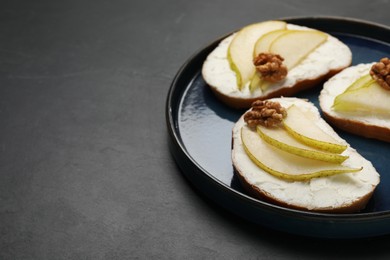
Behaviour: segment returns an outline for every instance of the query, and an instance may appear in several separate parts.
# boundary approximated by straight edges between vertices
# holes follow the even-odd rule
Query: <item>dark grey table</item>
[[[373,238],[354,241],[326,241],[289,235],[250,224],[225,211],[197,192],[180,172],[169,152],[164,110],[165,100],[171,81],[181,65],[196,51],[218,37],[252,22],[290,16],[331,15],[351,17],[389,25],[389,0],[359,1],[277,1],[254,0],[250,1],[104,1],[0,1],[0,259],[124,259],[128,258],[185,259],[215,259],[294,258],[305,259],[339,257],[367,257],[388,259],[390,237]]]

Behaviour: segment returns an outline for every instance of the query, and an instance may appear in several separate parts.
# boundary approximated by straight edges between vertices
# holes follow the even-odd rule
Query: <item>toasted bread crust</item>
[[[325,111],[322,112],[326,120],[332,125],[338,128],[354,134],[368,138],[377,139],[383,141],[390,142],[390,128],[383,127],[362,122],[346,118],[337,117],[333,116]]]

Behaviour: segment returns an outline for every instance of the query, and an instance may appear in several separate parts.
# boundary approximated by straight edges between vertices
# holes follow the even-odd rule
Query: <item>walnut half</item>
[[[380,61],[376,63],[371,67],[370,74],[374,80],[376,80],[378,84],[382,87],[387,90],[390,90],[390,59],[386,57],[380,60]]]
[[[256,68],[256,69],[261,75],[263,79],[272,82],[277,82],[282,80],[286,77],[287,73],[287,67],[283,64],[284,58],[277,54],[269,53],[260,53],[259,55],[254,58],[253,62]]]
[[[255,127],[258,125],[262,125],[268,127],[273,127],[278,126],[287,115],[286,109],[281,106],[280,103],[266,100],[266,101],[258,100],[252,103],[252,109],[244,114],[244,120],[248,125],[250,127]]]

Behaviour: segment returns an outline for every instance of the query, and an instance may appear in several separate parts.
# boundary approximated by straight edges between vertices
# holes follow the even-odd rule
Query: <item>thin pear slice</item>
[[[255,44],[253,55],[253,57],[255,57],[259,54],[265,52],[269,52],[269,48],[271,44],[276,38],[285,33],[289,31],[288,29],[281,29],[279,30],[275,30],[265,34],[258,39]],[[249,88],[252,93],[258,87],[264,91],[268,88],[271,83],[266,81],[262,80],[260,75],[257,73],[255,73],[250,82]]]
[[[354,114],[368,115],[372,115],[386,117],[390,117],[390,91],[384,89],[375,81],[362,87],[345,92],[337,96],[334,101],[333,108],[334,111],[343,112],[348,112]]]
[[[290,30],[284,29],[280,29],[282,30],[275,30],[263,35],[257,40],[255,44],[254,49],[253,57],[255,57],[259,54],[263,52],[269,52],[269,50],[270,46],[275,39],[285,33],[289,31]]]
[[[236,35],[233,39],[229,46],[227,55],[231,68],[236,74],[238,88],[242,89],[245,84],[250,81],[253,76],[255,72],[255,68],[253,64],[253,55],[254,45],[259,38],[261,36],[268,32],[280,29],[286,28],[286,23],[282,21],[267,21],[265,22],[249,25],[241,29]]]
[[[283,120],[283,124],[288,133],[296,139],[305,144],[312,147],[326,151],[334,153],[341,153],[348,147],[343,143],[338,141],[334,138],[325,132],[310,119],[306,113],[293,104],[287,110],[287,117]]]
[[[272,43],[269,49],[271,53],[276,53],[280,55],[284,58],[284,63],[289,71],[298,64],[309,54],[319,46],[326,41],[328,36],[324,33],[319,31],[313,30],[292,30],[283,34],[275,39]]]
[[[252,78],[250,82],[249,87],[249,88],[252,93],[256,88],[260,86],[261,87],[263,81],[262,81],[261,77],[258,72],[256,74],[256,71]]]
[[[259,167],[270,174],[283,179],[295,181],[304,181],[318,177],[324,177],[343,173],[360,171],[363,168],[352,168],[341,165],[301,157],[278,149],[268,144],[257,135],[256,131],[250,129],[245,125],[241,130],[241,137],[245,151],[253,162]]]
[[[368,74],[359,78],[347,88],[344,92],[347,92],[353,90],[358,89],[362,87],[367,86],[372,83],[374,82],[374,81],[371,76],[371,75]]]
[[[298,64],[320,45],[327,40],[327,34],[314,30],[294,30],[282,29],[280,30],[275,30],[268,33],[259,38],[255,44],[254,51],[254,58],[261,52],[269,52],[281,55],[284,59],[284,63],[289,71]],[[269,87],[270,83],[263,80],[262,81],[260,75],[254,74],[250,84],[250,90],[252,91],[258,87],[259,87],[264,91]]]
[[[266,91],[272,83],[273,82],[267,81],[262,79],[260,74],[259,73],[255,73],[250,82],[249,88],[252,93],[256,88],[260,88],[262,91]]]
[[[331,163],[309,159],[292,154],[276,148],[268,144],[258,136],[256,132],[244,126],[241,131],[241,137],[246,151],[251,159],[261,168],[271,174],[285,179],[294,180],[307,180],[316,177],[321,177],[348,172],[353,172],[361,170],[361,168],[351,168]]]
[[[349,157],[338,154],[325,152],[320,150],[316,150],[300,142],[289,134],[285,129],[280,127],[270,128],[258,125],[256,129],[261,138],[268,143],[282,150],[302,157],[339,164],[345,161]]]

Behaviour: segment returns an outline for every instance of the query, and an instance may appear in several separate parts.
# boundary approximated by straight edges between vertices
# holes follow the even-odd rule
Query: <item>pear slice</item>
[[[254,49],[253,57],[255,57],[259,54],[263,52],[269,52],[269,49],[272,43],[276,38],[289,31],[290,30],[285,29],[281,29],[279,30],[275,30],[268,33],[264,35],[257,40],[255,44]]]
[[[300,142],[289,134],[284,128],[276,127],[271,128],[259,125],[258,125],[256,129],[261,138],[268,143],[282,150],[302,157],[339,164],[348,159],[348,156],[344,156],[339,154],[325,152],[320,150],[316,150]]]
[[[255,44],[253,56],[257,56],[260,52],[269,52],[281,55],[284,59],[283,63],[285,64],[288,70],[290,70],[298,64],[320,45],[327,40],[327,34],[314,30],[295,30],[281,29],[269,32],[258,39]],[[269,87],[270,83],[268,82],[264,82],[259,75],[255,74],[250,85],[250,90],[253,91],[256,87],[260,87],[264,91]]]
[[[263,52],[269,52],[269,48],[271,44],[276,38],[285,33],[289,31],[288,29],[281,29],[279,30],[275,30],[267,33],[259,38],[256,42],[254,48],[253,57],[255,57],[259,54]],[[271,83],[266,81],[262,80],[260,75],[257,73],[255,73],[250,82],[250,83],[249,87],[252,92],[257,88],[259,87],[264,91],[268,88]]]
[[[367,74],[359,78],[348,87],[344,92],[347,92],[353,90],[358,89],[362,87],[367,86],[375,81],[372,79],[371,75]]]
[[[263,79],[262,81],[261,77],[258,72],[255,72],[255,73],[252,78],[250,82],[249,87],[250,91],[253,92],[256,88],[260,86],[260,89],[263,82]]]
[[[282,34],[286,33],[289,30],[285,29],[281,29],[279,30],[275,30],[265,34],[256,41],[254,49],[253,57],[255,57],[259,54],[263,52],[269,52],[269,48],[272,42],[278,37]],[[264,91],[268,88],[271,83],[266,81],[262,80],[260,75],[257,73],[255,73],[251,80],[249,88],[250,88],[250,91],[254,91],[255,89],[259,87]]]
[[[249,88],[252,92],[257,88],[259,87],[262,91],[266,91],[272,83],[273,82],[267,81],[262,79],[260,73],[256,72],[252,78],[250,82]]]
[[[246,26],[239,31],[233,39],[229,46],[227,55],[231,68],[236,74],[238,88],[242,89],[245,84],[250,81],[253,76],[255,72],[255,68],[253,64],[253,55],[254,45],[259,38],[261,36],[268,32],[280,29],[286,28],[286,22],[280,21],[265,21],[267,22],[258,23]]]
[[[333,110],[339,112],[344,112],[361,115],[370,115],[375,116],[390,117],[390,91],[386,90],[379,85],[375,80],[359,88],[350,90],[343,93],[339,95],[335,98],[333,106]]]
[[[296,139],[305,144],[309,146],[333,153],[342,153],[348,146],[338,141],[334,138],[325,132],[317,125],[313,123],[313,122],[307,114],[296,106],[292,104],[287,110],[287,117],[283,120],[283,124],[288,133]]]
[[[271,45],[269,49],[271,53],[275,53],[281,55],[284,59],[284,63],[289,71],[298,64],[309,54],[319,46],[326,41],[328,36],[324,33],[316,30],[291,30],[281,35],[274,40]]]
[[[259,167],[270,174],[283,179],[295,181],[303,181],[318,177],[324,177],[343,173],[360,171],[363,168],[352,168],[341,165],[306,158],[295,155],[276,148],[268,144],[259,137],[257,133],[246,126],[243,126],[241,130],[241,141],[242,139],[244,149],[252,161]]]

